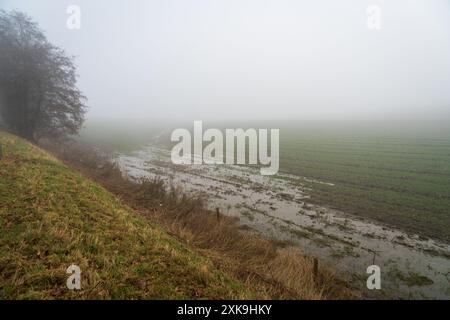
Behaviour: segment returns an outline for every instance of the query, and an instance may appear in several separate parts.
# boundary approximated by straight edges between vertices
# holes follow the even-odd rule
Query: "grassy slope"
[[[103,188],[73,171],[45,152],[14,136],[0,131],[0,143],[3,147],[3,158],[0,162],[0,299],[23,298],[154,298],[158,299],[195,298],[259,298],[245,290],[243,286],[229,276],[215,269],[209,261],[190,250],[159,228],[135,213]],[[82,291],[73,291],[66,289],[66,268],[73,263],[79,265],[82,271]]]

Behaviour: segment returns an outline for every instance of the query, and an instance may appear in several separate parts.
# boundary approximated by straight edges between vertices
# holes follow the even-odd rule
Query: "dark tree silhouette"
[[[76,134],[81,128],[86,110],[85,98],[76,85],[76,70],[72,57],[68,57],[63,50],[49,43],[39,26],[23,13],[15,11],[10,12],[0,11],[0,117],[7,126],[18,134],[32,141],[36,141],[43,137],[58,137]]]

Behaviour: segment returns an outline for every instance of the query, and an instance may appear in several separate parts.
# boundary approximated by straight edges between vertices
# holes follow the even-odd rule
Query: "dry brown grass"
[[[240,228],[235,218],[228,217],[205,209],[204,199],[188,196],[180,187],[172,186],[168,189],[160,179],[134,182],[124,177],[118,168],[110,162],[107,155],[101,155],[92,148],[74,143],[57,147],[45,146],[63,161],[98,182],[139,212],[161,225],[170,233],[213,261],[217,267],[236,276],[249,287],[261,293],[268,298],[279,299],[350,299],[360,297],[357,293],[349,288],[348,284],[341,280],[330,270],[320,265],[317,276],[313,273],[313,258],[304,255],[297,247],[281,247],[274,242],[264,238],[252,231]]]

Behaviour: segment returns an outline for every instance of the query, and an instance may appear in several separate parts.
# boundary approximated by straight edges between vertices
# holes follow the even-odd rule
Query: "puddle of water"
[[[397,229],[322,206],[308,204],[308,188],[301,185],[306,178],[288,174],[279,174],[275,176],[260,176],[258,168],[224,165],[191,165],[175,166],[170,162],[170,151],[156,147],[150,146],[129,155],[117,155],[116,160],[122,170],[132,179],[138,179],[144,177],[159,177],[170,183],[182,186],[187,192],[207,194],[210,209],[219,208],[223,214],[240,217],[241,223],[257,230],[267,236],[296,243],[305,253],[319,257],[322,262],[336,270],[356,287],[369,296],[392,298],[419,298],[450,299],[450,244],[445,243],[408,234]],[[373,264],[380,266],[382,275],[382,291],[375,294],[366,288],[367,267]]]

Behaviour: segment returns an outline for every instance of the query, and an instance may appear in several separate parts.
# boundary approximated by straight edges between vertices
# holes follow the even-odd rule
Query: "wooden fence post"
[[[216,213],[217,221],[220,222],[220,212],[218,207],[216,207]]]
[[[318,276],[318,259],[314,257],[313,260],[313,276],[314,282],[317,282]]]

